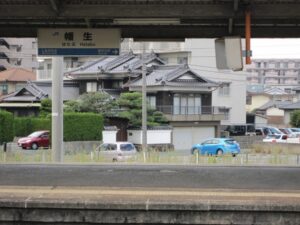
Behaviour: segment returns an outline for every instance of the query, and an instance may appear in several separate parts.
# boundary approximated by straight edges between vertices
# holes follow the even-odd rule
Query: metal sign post
[[[38,32],[38,52],[39,56],[52,56],[52,62],[53,66],[52,75],[52,150],[52,161],[58,163],[63,162],[64,153],[63,140],[63,85],[64,67],[63,56],[81,56],[104,55],[119,55],[120,49],[120,29],[40,29]]]

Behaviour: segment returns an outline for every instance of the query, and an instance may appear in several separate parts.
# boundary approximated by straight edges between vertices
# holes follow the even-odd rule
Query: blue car
[[[234,140],[230,138],[212,138],[214,139],[209,139],[200,144],[194,144],[191,150],[191,153],[194,154],[198,153],[204,155],[217,155],[230,154],[233,156],[235,156],[240,153],[240,147],[238,143]]]

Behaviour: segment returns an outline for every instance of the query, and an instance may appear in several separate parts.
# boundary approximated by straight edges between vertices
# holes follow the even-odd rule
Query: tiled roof
[[[276,101],[272,100],[263,105],[256,109],[259,110],[266,110],[273,107],[277,108],[281,108],[285,106],[286,105],[291,104],[291,102],[289,101]]]
[[[266,88],[264,91],[264,93],[271,95],[287,95],[289,94],[280,88],[276,87],[272,87],[270,88]]]
[[[300,109],[300,101],[297,102],[288,104],[287,104],[278,108],[282,109]]]
[[[66,72],[66,74],[74,78],[78,76],[83,76],[86,74],[94,74],[127,73],[137,69],[142,66],[142,62],[141,55],[130,52],[129,53],[125,53],[119,56],[102,57],[101,59],[91,62],[86,63],[78,68],[71,71]],[[144,55],[144,60],[146,64],[165,64],[155,53],[149,53]]]
[[[167,86],[188,87],[216,87],[219,85],[215,82],[207,79],[201,76],[194,72],[186,65],[168,65],[164,66],[153,66],[153,71],[148,74],[146,78],[146,86]],[[141,76],[125,86],[133,87],[142,86],[142,80]]]
[[[0,72],[0,81],[22,81],[27,82],[25,81],[32,80],[30,81],[36,80],[36,75],[34,72],[21,68],[11,68],[4,71]]]
[[[28,82],[26,86],[15,92],[3,97],[1,100],[1,101],[6,102],[34,102],[39,101],[43,99],[48,97],[48,94],[44,92],[33,83],[32,82]]]

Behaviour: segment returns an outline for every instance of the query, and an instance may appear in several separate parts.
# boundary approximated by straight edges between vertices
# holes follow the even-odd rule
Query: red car
[[[18,141],[18,146],[21,147],[23,148],[21,149],[31,149],[36,150],[40,147],[45,148],[49,148],[49,131],[47,130],[43,130],[45,131],[38,131],[34,132],[28,136],[23,138],[20,138]]]

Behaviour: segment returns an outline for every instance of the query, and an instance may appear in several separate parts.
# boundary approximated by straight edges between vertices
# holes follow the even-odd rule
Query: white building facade
[[[221,107],[225,106],[227,111],[227,115],[225,119],[221,121],[221,125],[238,124],[242,124],[246,123],[246,110],[245,106],[246,102],[246,73],[241,71],[237,72],[229,71],[231,70],[221,71],[216,69],[215,48],[214,39],[186,39],[185,44],[185,50],[191,52],[190,67],[197,73],[217,82],[222,83],[221,87],[213,91],[212,101],[212,105]]]

